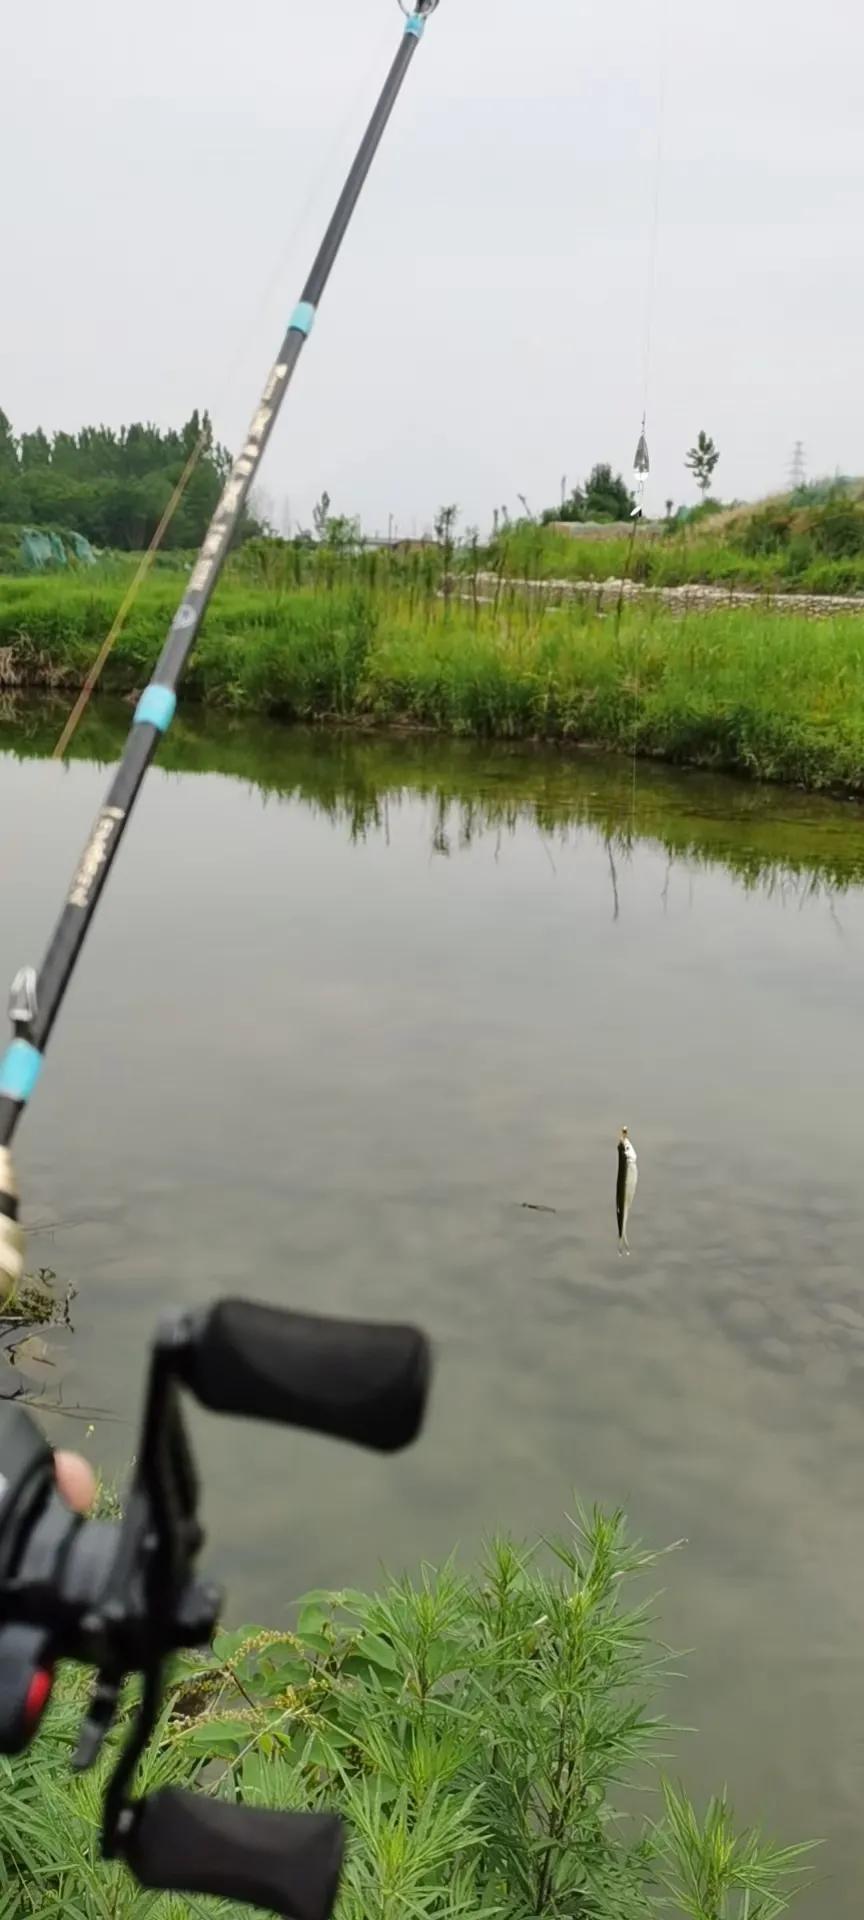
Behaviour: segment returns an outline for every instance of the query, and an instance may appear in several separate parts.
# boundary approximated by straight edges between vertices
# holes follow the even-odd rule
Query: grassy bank
[[[639,530],[633,543],[627,538],[581,540],[524,524],[512,530],[491,554],[506,576],[548,580],[601,580],[626,577],[647,586],[670,587],[692,584],[744,589],[778,597],[787,592],[832,595],[864,595],[864,512],[856,507],[848,537],[855,543],[851,551],[841,548],[845,530],[802,525],[805,515],[782,517],[766,509],[740,525],[711,529],[711,520],[657,534]],[[839,550],[833,552],[826,543],[836,537]]]
[[[452,1565],[391,1583],[380,1593],[311,1594],[301,1605],[295,1631],[249,1627],[218,1635],[212,1653],[178,1662],[171,1697],[138,1778],[143,1792],[180,1780],[236,1803],[300,1809],[341,1808],[351,1835],[338,1920],[455,1920],[493,1914],[500,1919],[674,1920],[776,1920],[800,1886],[806,1848],[770,1848],[753,1829],[738,1830],[724,1795],[701,1813],[661,1776],[671,1729],[656,1712],[656,1696],[671,1667],[642,1596],[652,1558],[628,1542],[621,1516],[595,1513],[544,1552],[498,1540],[477,1572],[464,1577]],[[85,1700],[84,1678],[67,1672],[38,1744],[21,1760],[0,1759],[0,1860],[9,1914],[178,1920],[193,1909],[185,1900],[142,1895],[122,1868],[98,1859],[99,1799],[108,1764],[75,1779],[68,1758]],[[228,1920],[246,1911],[229,1903],[217,1909]]]
[[[228,581],[216,596],[187,677],[185,697],[237,712],[260,713],[288,720],[337,720],[416,726],[479,738],[584,743],[814,788],[864,792],[864,631],[856,614],[815,623],[763,609],[732,609],[682,617],[658,607],[627,606],[622,621],[577,603],[553,610],[504,590],[498,607],[443,603],[434,592],[348,589],[279,591]],[[117,587],[59,580],[0,582],[0,686],[37,685],[71,689],[80,682],[116,609]],[[144,589],[106,671],[104,690],[127,695],[147,682],[182,588],[183,577],[162,576]]]

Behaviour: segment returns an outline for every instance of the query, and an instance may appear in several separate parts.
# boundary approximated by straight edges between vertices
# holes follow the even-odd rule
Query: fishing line
[[[615,630],[615,643],[618,648],[625,598],[632,579],[638,530],[643,519],[650,465],[647,434],[658,276],[665,126],[668,34],[668,0],[658,0],[660,23],[658,38],[658,82],[656,116],[656,133],[645,279],[645,297],[643,313],[642,406],[641,426],[634,461],[634,497],[633,522],[617,599]],[[630,830],[631,844],[635,836],[637,797],[640,683],[637,637],[634,629],[630,675],[632,695]]]
[[[646,278],[646,293],[643,326],[643,408],[642,433],[645,434],[652,366],[658,271],[667,87],[668,24],[668,0],[657,0],[660,8],[659,53],[659,69],[654,166],[654,184]]]
[[[222,414],[240,373],[248,348],[248,341],[285,277],[301,231],[323,196],[326,182],[342,153],[373,73],[379,69],[383,35],[339,122],[338,128],[296,217],[267,284],[250,318],[246,321],[218,393],[216,412]],[[90,669],[83,682],[51,755],[53,760],[63,760],[114,647],[123,630],[208,443],[208,432],[202,430],[168,501],[161,518]]]
[[[618,651],[625,596],[632,579],[637,535],[644,511],[650,465],[647,432],[660,228],[661,195],[666,92],[667,0],[657,0],[661,13],[662,25],[659,41],[659,78],[653,190],[649,233],[643,326],[642,390],[641,426],[634,460],[633,519],[623,578],[619,584],[615,629],[615,644]],[[628,1218],[638,1183],[637,1157],[626,1126],[619,1137],[616,1200],[620,1256],[629,1257],[630,1249],[627,1236]],[[629,847],[634,845],[636,832],[640,698],[640,658],[637,636],[637,623],[634,619],[630,679],[632,698],[631,772]],[[613,919],[617,922],[620,911],[617,878],[610,834],[607,847],[613,890]]]

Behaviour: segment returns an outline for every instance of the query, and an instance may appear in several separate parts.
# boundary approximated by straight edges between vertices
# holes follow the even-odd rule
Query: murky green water
[[[233,1288],[285,1303],[417,1318],[438,1344],[438,1381],[428,1433],[412,1455],[387,1463],[306,1438],[198,1419],[216,1566],[228,1577],[232,1614],[269,1619],[304,1585],[374,1580],[377,1568],[474,1548],[487,1529],[551,1530],[573,1494],[624,1504],[651,1542],[688,1541],[665,1569],[664,1634],[695,1651],[669,1709],[701,1730],[681,1743],[681,1771],[696,1792],[730,1782],[738,1808],[786,1836],[825,1835],[821,1883],[801,1913],[856,1916],[864,1847],[864,1329],[861,1086],[864,1046],[864,819],[858,810],[656,771],[618,764],[424,743],[334,739],[186,720],[151,776],[17,1146],[31,1219],[68,1222],[30,1250],[76,1284],[75,1328],[46,1391],[69,1407],[101,1407],[89,1446],[112,1469],[129,1458],[146,1337],[161,1307]],[[90,759],[63,770],[39,757],[57,729],[42,712],[11,715],[0,732],[0,979],[40,953],[106,778]],[[613,1212],[616,1132],[628,1122],[641,1159],[631,1263],[617,1260]],[[91,720],[84,751],[117,753],[116,716]],[[87,1419],[54,1416],[51,1432],[81,1441]]]

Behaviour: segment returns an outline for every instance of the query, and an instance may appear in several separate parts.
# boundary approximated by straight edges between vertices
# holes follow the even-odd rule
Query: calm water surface
[[[417,1319],[438,1345],[438,1380],[428,1432],[413,1453],[387,1464],[308,1438],[198,1418],[215,1565],[228,1582],[232,1615],[272,1620],[305,1585],[374,1582],[378,1569],[474,1548],[490,1529],[554,1530],[574,1495],[625,1505],[643,1538],[688,1544],[664,1566],[663,1635],[694,1652],[667,1706],[699,1733],[681,1739],[680,1770],[695,1793],[729,1783],[738,1809],[788,1840],[816,1833],[828,1841],[803,1915],[857,1916],[864,1854],[864,1329],[861,1095],[864,1052],[864,822],[856,810],[663,773],[613,764],[413,743],[334,740],[186,720],[148,786],[51,1048],[49,1071],[19,1137],[18,1162],[31,1220],[66,1222],[30,1249],[78,1288],[73,1324],[46,1392],[70,1411],[50,1417],[51,1434],[88,1444],[108,1469],[121,1469],[133,1447],[144,1347],[159,1309],[232,1289],[286,1304]],[[106,780],[94,757],[61,769],[40,756],[53,731],[45,712],[12,714],[0,731],[0,979],[39,955]],[[630,1263],[617,1260],[614,1224],[615,1141],[629,1123],[641,1160]],[[108,759],[121,739],[113,714],[98,713],[82,746]]]

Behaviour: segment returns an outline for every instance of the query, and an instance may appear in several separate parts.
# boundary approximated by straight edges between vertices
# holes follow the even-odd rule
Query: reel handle
[[[148,1889],[207,1895],[256,1905],[292,1920],[328,1920],[337,1892],[343,1852],[342,1821],[331,1815],[284,1813],[226,1803],[181,1789],[167,1788],[126,1810],[115,1843],[140,1883]]]
[[[281,1310],[240,1299],[223,1299],[188,1326],[175,1367],[199,1402],[213,1411],[279,1422],[354,1442],[382,1452],[398,1451],[413,1442],[422,1424],[429,1385],[430,1355],[426,1338],[411,1327],[328,1319]]]

